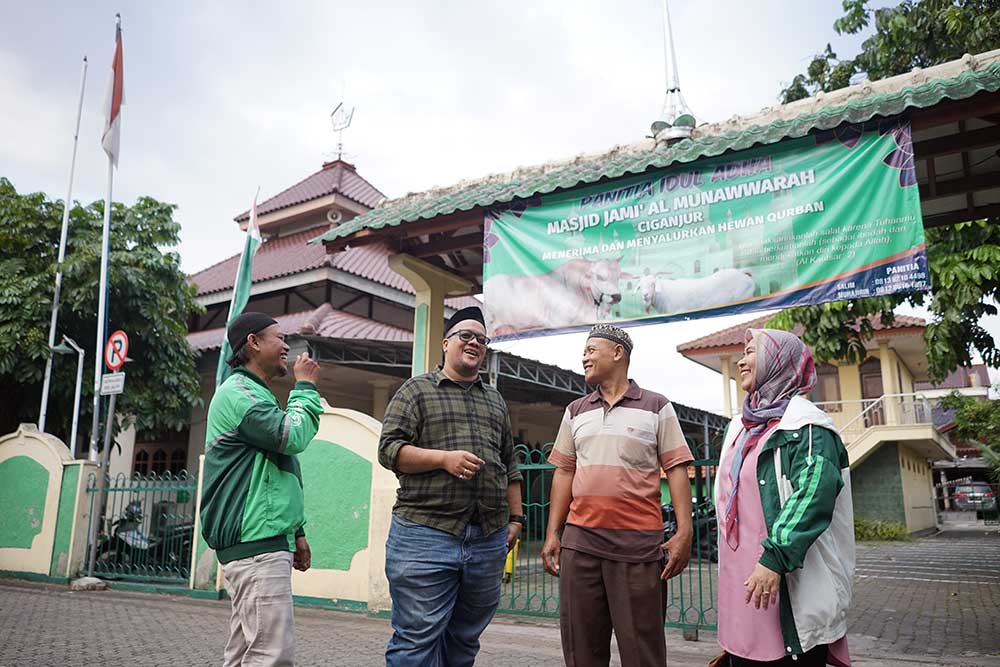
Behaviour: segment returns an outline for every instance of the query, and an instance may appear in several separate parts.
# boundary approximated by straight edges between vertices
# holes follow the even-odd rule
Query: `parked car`
[[[970,482],[957,485],[954,490],[952,497],[954,508],[960,511],[991,511],[996,509],[997,505],[996,495],[993,488],[985,482]]]

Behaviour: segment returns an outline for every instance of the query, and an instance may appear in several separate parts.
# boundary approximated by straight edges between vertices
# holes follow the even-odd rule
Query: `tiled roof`
[[[408,281],[388,266],[388,258],[395,253],[383,244],[372,244],[349,249],[335,255],[327,255],[323,246],[307,243],[308,239],[316,233],[308,230],[284,237],[265,241],[254,255],[252,277],[254,283],[299,273],[328,266],[410,294],[415,293]],[[233,289],[240,258],[239,253],[189,277],[188,281],[196,285],[200,296]],[[479,305],[470,297],[459,297],[445,300],[448,307],[459,308],[469,305]]]
[[[747,328],[763,328],[774,315],[765,315],[752,320],[676,346],[678,352],[699,352],[721,348],[737,347],[741,349],[744,344],[744,334]],[[880,318],[871,319],[872,328],[876,334],[881,331],[905,329],[910,328],[922,328],[926,325],[924,319],[896,314],[893,324],[888,327],[882,324]],[[796,325],[792,332],[801,337],[804,330],[801,325]]]
[[[309,310],[276,317],[280,330],[287,335],[311,335],[334,339],[350,339],[383,342],[411,342],[413,337],[410,331],[337,310],[328,304],[324,304],[314,310]],[[187,341],[192,348],[199,351],[213,350],[221,348],[225,329],[221,327],[187,334]]]
[[[376,208],[316,238],[315,242],[347,237],[363,229],[376,229],[534,196],[681,163],[806,135],[812,131],[831,129],[845,122],[862,122],[877,116],[891,116],[912,108],[926,108],[946,99],[961,100],[983,91],[994,92],[1000,89],[1000,53],[1000,49],[874,82],[867,81],[833,92],[766,109],[754,115],[695,128],[692,137],[669,146],[649,139],[635,144],[615,147],[611,151],[485,177],[384,202]]]
[[[357,173],[354,166],[341,160],[324,163],[321,169],[294,185],[258,205],[258,216],[263,215],[332,194],[342,195],[370,209],[386,198],[378,189]],[[249,219],[249,210],[236,216],[235,220],[241,222]]]
[[[982,364],[978,364],[967,368],[961,368],[957,369],[947,376],[943,382],[937,384],[930,382],[919,382],[915,383],[915,391],[925,391],[941,389],[959,389],[972,387],[972,380],[973,376],[978,376],[980,387],[988,388],[991,384],[987,365]]]

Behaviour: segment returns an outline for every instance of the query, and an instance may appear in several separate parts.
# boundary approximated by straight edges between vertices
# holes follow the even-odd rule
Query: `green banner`
[[[517,201],[487,210],[484,234],[484,295],[488,329],[494,338],[512,338],[583,329],[602,320],[636,325],[930,289],[909,121],[895,118],[851,125],[797,139],[564,192]]]

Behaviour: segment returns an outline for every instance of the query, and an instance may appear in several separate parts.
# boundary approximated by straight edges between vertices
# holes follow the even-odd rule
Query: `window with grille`
[[[140,475],[145,475],[152,473],[161,476],[167,473],[175,476],[185,471],[188,452],[189,429],[184,429],[178,432],[170,432],[136,441],[134,448],[134,455],[133,472]]]

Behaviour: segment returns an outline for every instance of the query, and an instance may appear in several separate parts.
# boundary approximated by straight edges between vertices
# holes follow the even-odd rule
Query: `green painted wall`
[[[77,495],[80,470],[80,464],[64,466],[61,484],[52,557],[50,567],[50,576],[67,576],[66,570],[70,556],[70,546]]]
[[[28,456],[15,456],[0,463],[0,548],[21,548],[30,549],[35,536],[41,532],[43,523],[49,475],[47,469]]]
[[[855,517],[906,524],[905,509],[903,505],[902,482],[896,443],[888,443],[881,446],[878,450],[851,472],[852,494]]]
[[[312,555],[312,568],[349,571],[354,555],[368,546],[369,526],[369,509],[372,479],[372,463],[342,446],[323,440],[314,440],[305,452],[299,455],[305,496],[306,532]]]
[[[426,367],[425,359],[427,348],[427,344],[426,340],[428,325],[428,316],[429,308],[427,304],[421,303],[416,306],[414,314],[414,342],[412,362],[412,375],[416,376],[429,371],[430,369]]]

